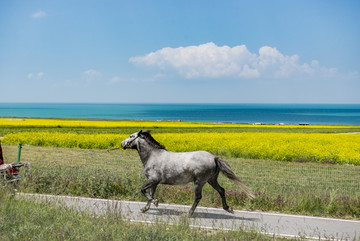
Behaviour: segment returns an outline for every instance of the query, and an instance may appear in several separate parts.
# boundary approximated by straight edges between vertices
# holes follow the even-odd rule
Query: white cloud
[[[44,73],[42,72],[38,72],[37,74],[29,73],[27,76],[28,79],[41,79],[44,75]]]
[[[310,64],[306,63],[300,64],[298,55],[294,55],[288,56],[281,53],[275,48],[267,46],[260,47],[258,54],[250,52],[245,45],[241,45],[233,47],[225,46],[218,46],[211,42],[203,45],[173,48],[167,47],[148,54],[144,56],[133,57],[129,59],[129,62],[138,65],[158,68],[167,71],[174,71],[183,77],[188,79],[199,78],[221,78],[225,77],[236,78],[258,78],[262,77],[271,78],[281,78],[298,76],[307,77],[305,76],[325,75],[329,76],[337,74],[337,69],[330,69],[320,65],[318,61],[312,61]]]
[[[91,69],[87,70],[82,73],[86,76],[93,77],[98,77],[102,75],[101,73],[95,70]]]
[[[44,74],[43,72],[39,72],[37,75],[38,78],[42,78]]]
[[[84,71],[83,74],[84,79],[89,83],[94,82],[92,81],[97,81],[102,75],[102,73],[97,71],[93,69],[91,69]]]
[[[115,84],[121,82],[125,82],[126,80],[119,77],[119,76],[115,76],[111,78],[108,83],[111,84]]]
[[[32,18],[42,18],[47,16],[46,12],[44,11],[38,11],[32,14],[31,15]]]
[[[126,78],[125,77],[113,76],[108,82],[109,85],[121,83],[130,82],[135,82],[139,83],[148,82],[153,82],[167,77],[166,75],[159,73],[157,74],[145,77],[138,78],[134,77]]]

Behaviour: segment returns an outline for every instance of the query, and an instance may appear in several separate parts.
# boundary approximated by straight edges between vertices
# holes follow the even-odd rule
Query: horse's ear
[[[140,130],[138,133],[138,135],[146,134],[150,134],[150,131],[148,130]]]

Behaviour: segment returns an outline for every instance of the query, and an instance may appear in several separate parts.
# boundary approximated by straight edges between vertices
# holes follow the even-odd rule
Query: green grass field
[[[240,193],[231,181],[220,175],[219,182],[227,191],[228,204],[237,209],[276,211],[281,212],[356,219],[360,219],[360,186],[358,181],[360,177],[360,166],[319,164],[313,163],[287,163],[275,161],[228,158],[228,163],[245,184],[252,188],[257,195],[256,199],[251,201],[242,193]],[[136,151],[112,151],[46,147],[24,146],[22,152],[22,161],[31,163],[31,174],[21,184],[18,189],[24,192],[30,192],[118,199],[145,201],[145,197],[140,193],[140,188],[146,180],[141,162]],[[192,204],[194,196],[192,183],[184,186],[172,186],[160,185],[155,196],[162,202],[169,203]],[[221,207],[221,200],[218,194],[207,184],[203,192],[203,198],[199,205],[215,207]],[[6,160],[16,160],[17,145],[3,145]]]

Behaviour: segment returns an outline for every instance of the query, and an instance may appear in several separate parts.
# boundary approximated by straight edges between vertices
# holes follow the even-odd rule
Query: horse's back
[[[197,166],[207,166],[212,167],[216,164],[215,163],[214,159],[216,157],[212,154],[208,152],[204,151],[195,151],[193,152],[169,152],[169,161],[179,163],[183,163],[188,165]]]

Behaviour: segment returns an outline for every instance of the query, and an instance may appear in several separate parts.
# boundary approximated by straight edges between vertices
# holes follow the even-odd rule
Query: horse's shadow
[[[196,212],[190,217],[193,218],[212,219],[221,219],[225,220],[229,219],[233,220],[235,219],[247,221],[258,221],[258,219],[256,218],[250,218],[238,217],[234,215],[212,213],[206,212]],[[187,214],[187,212],[177,211],[179,210],[170,209],[156,208],[158,209],[153,209],[154,211],[156,210],[158,212],[152,212],[153,215],[157,215],[159,216],[163,215],[180,216],[185,214],[186,216]]]

